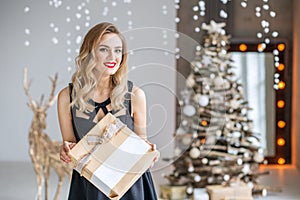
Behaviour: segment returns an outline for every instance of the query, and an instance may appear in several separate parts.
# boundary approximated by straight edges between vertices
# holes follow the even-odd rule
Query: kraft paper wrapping
[[[250,187],[246,185],[237,185],[231,186],[213,185],[209,185],[211,186],[206,186],[207,191],[209,194],[211,200],[230,200],[228,199],[237,200],[252,200],[252,191]]]
[[[116,117],[109,113],[105,117],[90,130],[85,137],[80,140],[70,152],[70,156],[72,159],[72,165],[73,167],[107,196],[111,199],[120,199],[150,166],[157,155],[158,155],[158,151],[153,151],[150,145],[128,128],[124,127],[117,131],[113,136],[97,146],[89,144],[88,139],[89,135],[102,137],[108,126],[112,124],[116,121]],[[81,171],[79,170],[78,166],[81,161],[89,156],[90,156]]]
[[[182,200],[187,198],[186,191],[187,186],[176,186],[164,185],[160,185],[160,194],[161,198],[171,200]]]

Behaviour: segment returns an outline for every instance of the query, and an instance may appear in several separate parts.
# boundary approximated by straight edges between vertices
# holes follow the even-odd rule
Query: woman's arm
[[[152,150],[156,150],[156,145],[152,143],[151,143],[147,140],[146,125],[146,99],[145,94],[143,90],[139,88],[134,86],[133,88],[132,103],[132,110],[134,122],[134,132],[144,139],[151,145],[152,149]],[[154,163],[158,161],[160,156],[158,153],[158,156],[154,158],[152,165],[151,164],[150,168],[153,167]]]
[[[62,161],[66,162],[70,162],[71,161],[68,155],[68,153],[73,146],[75,145],[76,141],[76,140],[73,129],[72,122],[72,118],[70,108],[70,102],[69,87],[66,87],[59,92],[58,97],[57,107],[58,111],[58,117],[63,143],[60,153],[60,157]]]
[[[147,139],[146,126],[146,99],[145,94],[143,90],[135,86],[133,87],[132,104],[132,111],[134,122],[134,132],[140,136],[142,138],[146,140]]]

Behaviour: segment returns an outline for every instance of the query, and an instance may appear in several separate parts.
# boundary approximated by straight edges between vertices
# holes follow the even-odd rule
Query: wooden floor
[[[36,199],[37,192],[35,176],[31,163],[27,162],[0,162],[0,200],[32,200]],[[255,200],[300,200],[300,175],[299,171],[294,168],[290,166],[282,168],[274,167],[275,166],[261,169],[261,170],[266,171],[270,171],[271,174],[260,178],[261,184],[277,187],[282,187],[282,193],[271,193],[264,197],[255,197]],[[50,177],[49,200],[53,200],[56,187],[57,179],[56,175],[52,172]],[[59,200],[66,200],[68,192],[69,184],[68,178],[64,183],[62,191]],[[161,177],[161,173],[157,171],[153,173],[153,178],[157,185],[157,189],[160,183]]]

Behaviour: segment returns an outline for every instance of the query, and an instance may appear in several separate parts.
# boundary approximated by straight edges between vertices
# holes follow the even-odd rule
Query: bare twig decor
[[[27,82],[27,70],[25,67],[24,72],[24,78],[23,82],[25,93],[28,98],[28,106],[34,113],[31,125],[29,132],[29,153],[33,164],[34,170],[37,176],[38,192],[38,200],[41,200],[42,196],[42,182],[43,176],[45,183],[45,200],[49,199],[48,198],[48,183],[49,179],[50,169],[53,168],[59,177],[59,181],[57,187],[56,193],[54,199],[57,200],[61,191],[62,184],[66,175],[68,174],[71,175],[71,168],[59,160],[59,153],[61,142],[51,140],[49,136],[43,131],[47,127],[46,120],[47,110],[56,100],[55,90],[58,77],[57,73],[54,78],[50,77],[52,83],[52,87],[49,98],[44,102],[44,95],[42,95],[39,102],[35,101],[30,94],[29,91],[32,81]]]

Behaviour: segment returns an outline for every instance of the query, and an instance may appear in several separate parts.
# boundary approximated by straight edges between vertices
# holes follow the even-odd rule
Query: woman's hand
[[[160,153],[161,152],[157,151],[157,155],[153,160],[152,164],[151,164],[150,168],[152,168],[157,161],[158,163],[158,161],[160,157]],[[156,145],[154,144],[150,145],[152,146],[152,150],[154,151],[157,150],[156,147]]]
[[[74,147],[76,143],[72,142],[64,141],[61,147],[60,154],[60,160],[61,160],[66,163],[72,162],[71,161],[71,159],[68,154],[69,154],[69,151]]]
[[[160,156],[160,152],[158,151],[157,151],[158,155],[154,158],[152,163],[150,167],[151,169],[153,167],[155,163],[159,160]],[[151,147],[152,151],[156,151],[157,150],[156,146],[156,144],[150,143],[147,139],[146,141]]]

